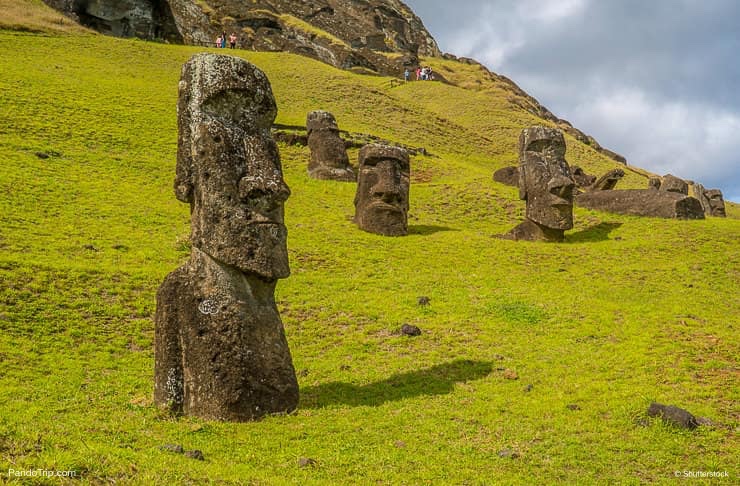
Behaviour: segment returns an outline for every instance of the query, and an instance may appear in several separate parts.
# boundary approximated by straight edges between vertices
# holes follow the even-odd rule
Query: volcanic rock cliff
[[[399,0],[43,0],[50,6],[76,19],[82,24],[106,34],[122,37],[134,37],[195,45],[214,46],[216,38],[223,32],[237,34],[239,48],[262,51],[286,51],[313,58],[340,68],[368,74],[379,74],[400,77],[405,67],[413,68],[419,65],[419,57],[443,57],[478,66],[477,61],[441,53],[434,39],[411,9]],[[553,123],[570,135],[620,163],[627,163],[623,157],[600,146],[596,140],[556,116],[507,78],[491,72],[481,65],[484,75],[491,81],[506,84],[514,95],[512,104]],[[438,71],[435,79],[447,82]]]

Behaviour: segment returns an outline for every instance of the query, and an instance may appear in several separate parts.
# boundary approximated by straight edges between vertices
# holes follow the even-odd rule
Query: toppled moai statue
[[[354,219],[359,228],[365,231],[386,236],[400,236],[408,234],[408,220],[410,177],[410,165],[408,153],[405,149],[387,145],[371,144],[363,147],[359,154],[358,184],[354,203],[356,208]]]
[[[545,241],[564,241],[564,231],[573,227],[573,193],[575,186],[568,164],[565,159],[566,144],[561,131],[543,126],[535,126],[523,130],[519,139],[519,188],[520,198],[526,201],[526,220],[503,237],[516,240]]]
[[[308,169],[309,176],[316,179],[350,182],[356,181],[356,175],[349,161],[344,140],[340,136],[336,119],[331,113],[324,111],[311,111],[307,117],[307,127],[308,143],[311,154]]]
[[[298,385],[284,330],[274,299],[276,281],[289,275],[283,204],[291,193],[284,181],[278,150],[269,132],[277,111],[268,78],[258,69],[240,58],[211,54],[197,54],[184,65],[179,86],[178,119],[179,132],[175,190],[178,200],[190,204],[192,253],[188,262],[168,275],[158,290],[155,324],[155,402],[173,412],[217,420],[243,421],[256,419],[266,414],[290,412],[297,407]]]
[[[597,177],[592,175],[587,174],[581,167],[577,166],[573,166],[571,169],[572,176],[575,182],[577,187],[582,188],[586,188],[592,185],[597,181]]]
[[[616,186],[619,181],[625,176],[625,172],[621,169],[612,169],[603,175],[587,189],[590,191],[613,190]]]
[[[674,192],[660,191],[648,189],[633,189],[629,190],[615,190],[591,191],[575,196],[575,203],[579,206],[589,209],[605,211],[620,214],[666,218],[685,219],[704,219],[704,212],[701,204],[697,199]]]
[[[660,190],[669,192],[673,192],[685,195],[688,195],[688,183],[684,180],[670,174],[666,174],[668,175],[663,176],[661,185],[660,186]]]
[[[499,182],[506,185],[517,187],[519,179],[519,168],[515,166],[508,166],[510,167],[505,167],[494,172],[493,177],[494,181]]]
[[[693,187],[694,196],[699,200],[707,216],[722,217],[726,217],[725,205],[722,192],[716,189],[707,190],[700,184],[695,184]]]
[[[660,190],[662,183],[660,177],[650,177],[648,183],[648,189],[653,190]]]

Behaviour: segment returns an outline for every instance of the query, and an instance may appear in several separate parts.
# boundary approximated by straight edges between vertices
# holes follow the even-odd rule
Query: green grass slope
[[[515,161],[518,131],[539,120],[512,105],[506,93],[421,82],[392,87],[388,78],[359,76],[293,55],[237,52],[267,72],[279,104],[278,123],[301,126],[309,109],[330,109],[342,128],[426,148],[434,155],[412,159],[410,236],[388,239],[359,231],[352,224],[354,185],[309,180],[306,148],[281,146],[285,175],[293,193],[286,206],[292,276],[279,283],[276,296],[299,375],[302,402],[296,413],[241,425],[167,416],[152,405],[154,293],[164,277],[188,258],[188,207],[176,201],[172,192],[176,147],[176,96],[180,65],[200,49],[86,35],[41,35],[0,30],[0,454],[0,476],[13,483],[7,469],[76,470],[82,483],[189,484],[606,484],[674,481],[674,471],[727,471],[737,479],[738,389],[737,385],[740,213],[730,205],[730,218],[687,222],[621,216],[575,209],[576,225],[563,244],[533,244],[496,239],[522,219],[524,207],[514,189],[492,182],[492,171]],[[638,424],[651,400],[682,406],[716,423],[690,433],[654,421]],[[616,165],[570,138],[568,161],[596,174]],[[159,449],[169,442],[204,451],[205,463]],[[412,340],[395,334],[403,322],[420,326],[424,334]],[[646,178],[630,172],[624,187],[645,187]],[[315,458],[315,466],[299,468],[299,457]],[[419,307],[416,301],[421,294],[431,297],[431,306]],[[498,456],[504,448],[518,452],[516,459]]]

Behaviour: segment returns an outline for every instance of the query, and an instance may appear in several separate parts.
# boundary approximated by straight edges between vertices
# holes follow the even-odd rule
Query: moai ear
[[[184,80],[179,83],[179,94],[177,110],[178,112],[178,145],[176,169],[176,176],[174,184],[174,189],[177,200],[187,203],[192,203],[193,197],[192,162],[192,154],[190,126],[191,126],[191,115],[189,106],[190,98],[190,91],[188,83]],[[189,64],[183,70],[183,79],[188,79]]]
[[[519,166],[519,178],[518,180],[519,196],[521,200],[527,200],[526,179],[525,167],[522,163]]]

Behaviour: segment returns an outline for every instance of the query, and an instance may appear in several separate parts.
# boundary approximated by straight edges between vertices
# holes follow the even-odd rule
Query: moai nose
[[[378,179],[374,186],[371,189],[371,194],[375,197],[381,199],[385,202],[390,203],[396,202],[401,200],[401,196],[400,173],[396,164],[391,161],[380,161],[376,167],[376,172]]]

